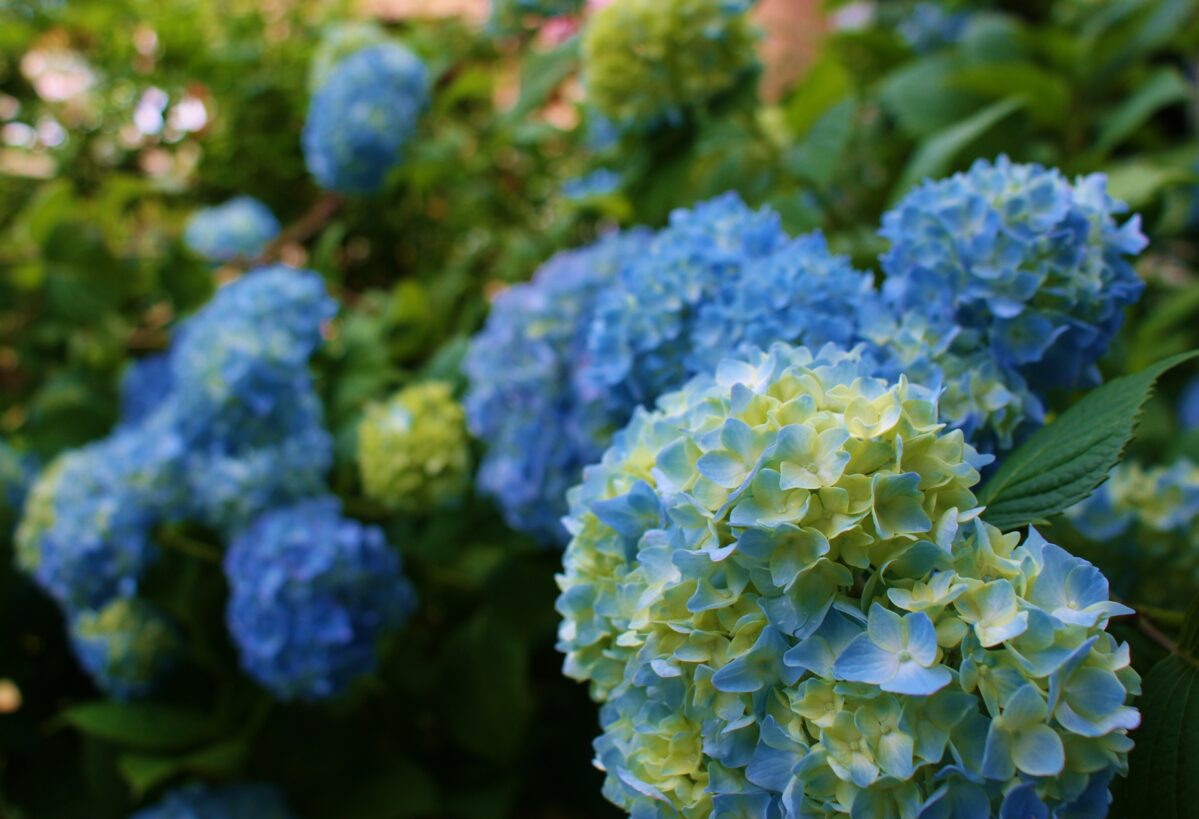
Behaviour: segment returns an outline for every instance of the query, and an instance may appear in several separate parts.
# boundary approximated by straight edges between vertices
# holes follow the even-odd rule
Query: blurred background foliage
[[[790,232],[821,229],[862,267],[875,266],[879,215],[913,184],[997,154],[1058,166],[1068,174],[1108,172],[1113,193],[1142,214],[1153,244],[1138,270],[1151,286],[1104,368],[1113,376],[1197,345],[1199,226],[1199,17],[1194,0],[945,2],[931,18],[907,2],[806,4],[764,3],[766,65],[678,119],[620,135],[589,107],[579,76],[578,20],[495,31],[476,16],[410,16],[378,1],[359,8],[341,0],[44,0],[0,3],[0,435],[39,462],[106,433],[116,419],[119,378],[128,361],[164,349],[173,322],[197,308],[237,265],[215,269],[182,246],[181,227],[195,209],[245,192],[267,202],[286,228],[265,256],[319,271],[344,308],[315,364],[337,450],[333,485],[351,515],[385,526],[420,594],[420,611],[384,653],[382,669],[343,699],[327,705],[274,705],[241,676],[222,630],[223,580],[212,566],[169,550],[150,581],[150,595],[171,604],[209,665],[151,705],[100,700],[71,659],[58,610],[3,559],[0,572],[0,814],[18,817],[117,817],[182,778],[261,779],[280,784],[303,817],[554,817],[611,815],[590,762],[595,715],[583,689],[562,678],[553,645],[556,555],[508,532],[485,500],[440,513],[396,516],[362,498],[353,464],[356,427],[364,406],[419,378],[458,379],[458,359],[496,291],[527,276],[556,250],[586,242],[606,226],[663,223],[670,210],[731,189],[778,210]],[[405,163],[375,196],[349,200],[317,189],[306,173],[298,138],[308,104],[308,62],[330,23],[367,14],[378,17],[429,65],[433,100]],[[1173,373],[1148,412],[1133,455],[1148,464],[1199,456],[1199,434],[1181,434],[1173,408],[1187,374]],[[1113,624],[1143,671],[1163,654],[1134,624]],[[605,170],[613,183],[581,194],[569,184]],[[1060,526],[1059,541],[1087,550],[1077,534]],[[797,61],[796,44],[817,44]]]

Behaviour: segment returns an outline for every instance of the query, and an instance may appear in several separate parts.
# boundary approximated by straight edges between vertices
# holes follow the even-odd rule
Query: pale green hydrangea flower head
[[[560,643],[567,675],[586,682],[603,706],[596,761],[607,774],[605,795],[636,816],[990,816],[1067,809],[1075,816],[1103,815],[1111,774],[1124,771],[1138,713],[1127,704],[1140,685],[1127,651],[1104,631],[1108,617],[1129,611],[1109,601],[1107,581],[1098,570],[1031,532],[1006,534],[983,522],[972,488],[984,459],[939,421],[936,394],[901,377],[895,383],[872,377],[861,352],[776,346],[768,353],[722,363],[714,377],[701,376],[636,416],[570,495],[572,537],[559,578]]]
[[[373,500],[391,507],[415,511],[428,510],[459,498],[468,486],[471,458],[463,408],[453,397],[450,385],[444,382],[427,382],[405,388],[388,401],[368,407],[358,429],[358,462],[364,493]]]
[[[71,625],[71,639],[76,657],[101,689],[118,700],[139,699],[152,692],[179,653],[180,641],[177,631],[161,612],[140,598],[117,598],[98,611],[83,611],[75,616]]]
[[[704,103],[729,88],[756,63],[755,38],[745,11],[753,3],[740,0],[614,0],[594,13],[584,30],[582,44],[582,66],[590,104],[604,116],[621,127],[637,127],[679,119],[687,109]]]

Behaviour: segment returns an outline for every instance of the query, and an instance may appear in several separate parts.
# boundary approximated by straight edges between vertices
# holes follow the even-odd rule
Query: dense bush
[[[1188,815],[1195,715],[1184,699],[1199,666],[1196,389],[1180,354],[1197,347],[1195,73],[1199,11],[1187,1],[825,3],[828,29],[801,76],[779,78],[755,21],[770,0],[494,0],[483,18],[365,19],[339,0],[197,3],[87,0],[19,4],[0,23],[0,547],[0,815],[19,817],[363,817],[965,816]]]

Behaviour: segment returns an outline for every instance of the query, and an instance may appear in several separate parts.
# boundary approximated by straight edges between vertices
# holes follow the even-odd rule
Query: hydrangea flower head
[[[308,170],[322,187],[347,194],[369,194],[379,190],[391,170],[403,161],[404,149],[414,133],[418,118],[428,102],[428,77],[424,64],[406,48],[395,43],[386,43],[361,49],[338,63],[312,98],[302,136],[302,143]]]
[[[287,806],[280,791],[276,787],[265,785],[229,785],[213,788],[196,783],[172,790],[165,795],[161,801],[134,814],[130,819],[294,819],[294,815]]]
[[[118,597],[131,596],[141,575],[156,555],[149,540],[152,527],[178,510],[182,502],[183,441],[172,429],[159,423],[143,431],[119,433],[110,438],[60,456],[42,473],[30,493],[16,538],[18,565],[61,605],[69,609],[99,608]]]
[[[170,354],[160,353],[130,362],[120,381],[120,393],[121,425],[126,428],[140,426],[166,404],[172,393],[174,386]]]
[[[70,633],[73,650],[81,665],[101,689],[114,698],[122,701],[143,698],[152,692],[179,652],[179,637],[174,627],[160,611],[138,598],[118,598],[98,610],[84,610],[72,618]]]
[[[378,639],[401,624],[413,604],[412,586],[401,576],[399,555],[388,547],[381,530],[343,517],[335,499],[318,498],[264,513],[234,540],[223,562],[230,589],[226,621],[247,673],[281,699],[319,700],[338,696],[352,681],[376,668]]]
[[[358,429],[358,463],[365,496],[387,505],[412,510],[428,510],[460,497],[469,482],[470,453],[463,409],[453,397],[451,386],[445,382],[429,382],[408,387],[386,402],[369,406]]]
[[[219,290],[212,301],[183,325],[170,354],[172,393],[170,412],[188,442],[187,473],[194,518],[228,532],[241,526],[261,510],[320,493],[332,456],[332,442],[321,424],[321,407],[308,371],[308,360],[321,341],[322,324],[337,310],[316,273],[278,266],[260,269]]]
[[[1184,602],[1199,580],[1199,467],[1186,457],[1166,466],[1144,466],[1132,461],[1124,461],[1114,468],[1108,479],[1088,498],[1067,511],[1067,516],[1075,529],[1098,546],[1119,554],[1135,548],[1137,564],[1121,575],[1122,593],[1135,593],[1139,600]]]
[[[389,39],[386,30],[373,20],[352,20],[335,23],[325,32],[313,53],[309,67],[308,88],[311,93],[315,93],[328,79],[337,65],[346,58],[363,49],[387,43]]]
[[[622,127],[640,127],[679,120],[689,108],[702,105],[731,86],[756,65],[754,36],[745,12],[752,3],[741,0],[614,0],[593,13],[582,34],[582,65],[589,103],[600,113]]]
[[[473,339],[462,367],[470,383],[464,402],[470,432],[489,446],[476,477],[480,490],[495,498],[509,526],[549,542],[565,542],[566,533],[558,519],[566,512],[565,491],[578,480],[583,466],[600,456],[612,432],[626,419],[612,416],[598,395],[582,387],[578,377],[587,360],[587,329],[598,297],[614,280],[621,266],[645,250],[649,235],[639,230],[607,237],[588,247],[558,254],[540,268],[529,283],[515,285],[497,295],[484,329]]]
[[[1108,618],[1130,611],[1109,600],[1107,581],[1093,566],[1048,543],[1036,532],[1005,534],[981,521],[972,489],[984,458],[938,421],[937,393],[909,381],[879,379],[864,349],[819,351],[777,345],[768,352],[727,361],[636,415],[570,495],[572,536],[559,581],[560,640],[567,675],[587,682],[603,706],[596,750],[608,798],[636,816],[938,815],[969,804],[980,817],[1014,809],[1015,798],[1034,815],[1103,815],[1108,780],[1125,768],[1138,713],[1127,704],[1140,685],[1127,651],[1104,631]]]
[[[241,259],[252,259],[260,255],[268,243],[280,233],[281,226],[269,208],[257,199],[242,195],[229,200],[221,205],[202,209],[193,214],[185,227],[184,242],[190,250],[210,262],[223,263]]]
[[[605,196],[614,192],[619,188],[621,178],[617,172],[604,168],[600,168],[584,176],[568,180],[562,185],[562,195],[569,200],[578,201]]]
[[[895,24],[895,29],[902,39],[917,53],[927,53],[960,40],[973,16],[967,11],[948,10],[942,2],[916,2],[901,12],[901,16]]]
[[[891,245],[881,262],[887,277],[883,291],[897,312],[917,311],[960,326],[959,344],[974,349],[989,349],[999,366],[1017,371],[1035,388],[1065,388],[1098,382],[1095,362],[1103,355],[1121,323],[1123,308],[1139,299],[1143,286],[1126,258],[1140,252],[1146,244],[1136,215],[1121,225],[1114,218],[1126,208],[1108,196],[1103,175],[1084,176],[1071,185],[1059,172],[1036,165],[1017,165],[1002,157],[994,162],[977,161],[968,172],[919,186],[884,216],[881,234]]]

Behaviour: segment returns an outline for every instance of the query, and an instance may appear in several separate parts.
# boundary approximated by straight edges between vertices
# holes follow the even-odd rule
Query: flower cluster
[[[891,245],[881,260],[886,279],[883,293],[896,313],[918,312],[955,327],[955,346],[990,352],[998,366],[1019,373],[1037,390],[1098,383],[1097,360],[1103,355],[1122,320],[1122,309],[1138,299],[1143,286],[1125,257],[1140,252],[1146,244],[1136,215],[1119,226],[1114,217],[1125,209],[1107,195],[1103,175],[1087,176],[1072,185],[1059,173],[1034,164],[1016,165],[1002,157],[993,163],[979,160],[968,172],[919,186],[884,216],[881,234]]]
[[[431,382],[409,386],[386,402],[368,406],[358,429],[358,465],[365,496],[385,505],[415,511],[426,511],[459,498],[469,483],[470,453],[463,409],[453,397],[451,386],[445,382]]]
[[[558,254],[538,271],[531,282],[511,287],[497,295],[484,329],[473,339],[462,367],[471,384],[464,402],[470,431],[489,445],[477,474],[479,489],[496,499],[510,527],[550,542],[564,542],[566,534],[558,519],[565,513],[564,493],[577,480],[583,466],[600,456],[610,436],[626,419],[610,417],[597,396],[580,388],[579,371],[585,363],[588,326],[598,295],[613,282],[622,264],[643,252],[649,237],[643,231],[608,236],[590,247]]]
[[[582,68],[590,104],[600,113],[622,127],[644,127],[680,119],[688,109],[703,104],[729,88],[756,65],[754,37],[746,13],[753,0],[614,0],[595,12],[584,29],[582,45]]]
[[[604,168],[600,168],[584,176],[567,180],[562,186],[561,191],[563,196],[568,200],[579,201],[605,196],[614,193],[620,186],[621,177],[617,172]]]
[[[387,32],[374,20],[354,20],[336,24],[324,33],[311,58],[308,77],[308,90],[314,94],[328,79],[337,65],[343,60],[361,50],[389,42]]]
[[[401,574],[399,555],[388,547],[381,530],[343,517],[335,498],[318,498],[267,512],[233,540],[223,564],[231,587],[226,619],[246,672],[281,699],[317,700],[339,695],[353,679],[374,670],[378,638],[401,623],[413,604],[413,590]]]
[[[201,209],[191,216],[184,230],[184,241],[190,250],[207,260],[216,263],[229,262],[238,259],[250,260],[260,255],[268,243],[280,233],[281,225],[268,207],[257,199],[242,195],[234,198],[218,206]]]
[[[72,646],[80,664],[102,689],[118,700],[138,699],[150,693],[171,665],[179,649],[179,639],[173,624],[153,606],[138,598],[117,598],[99,610],[84,610],[73,619],[70,628]]]
[[[265,785],[230,785],[214,788],[194,784],[172,790],[165,795],[161,801],[134,814],[130,819],[293,819],[293,815],[277,788]]]
[[[158,524],[192,520],[225,532],[234,532],[266,509],[323,492],[333,444],[321,425],[320,405],[307,370],[308,358],[321,340],[321,325],[336,310],[318,274],[280,267],[260,269],[220,290],[209,304],[181,325],[169,353],[137,363],[127,372],[122,385],[124,419],[108,438],[62,455],[44,471],[31,491],[16,538],[18,563],[64,608],[74,626],[76,652],[100,685],[111,685],[114,693],[130,696],[146,691],[151,681],[134,684],[131,669],[152,670],[137,652],[153,638],[133,624],[145,611],[132,602],[144,572],[158,555],[152,537]],[[78,639],[84,626],[89,639]]]
[[[344,193],[371,194],[381,187],[390,171],[403,161],[405,147],[412,137],[419,117],[428,102],[427,72],[423,63],[407,49],[395,43],[386,43],[362,49],[339,62],[312,97],[302,136],[302,145],[308,169],[322,187]]]
[[[1110,552],[1135,552],[1137,558],[1121,577],[1122,591],[1136,591],[1136,599],[1155,602],[1168,600],[1175,594],[1184,601],[1199,582],[1199,466],[1184,457],[1169,466],[1146,467],[1131,461],[1122,462],[1112,472],[1107,481],[1094,491],[1091,496],[1066,512],[1071,524],[1082,535]]]
[[[570,541],[559,581],[560,641],[567,675],[590,683],[593,696],[604,703],[596,761],[607,773],[605,795],[635,816],[990,815],[1104,815],[1109,779],[1125,769],[1138,712],[1126,703],[1140,689],[1127,650],[1104,631],[1109,617],[1129,612],[1108,599],[1108,582],[1096,568],[1044,540],[1037,532],[1005,535],[982,521],[971,488],[985,459],[939,422],[935,393],[911,382],[878,380],[863,352],[774,346],[770,352],[724,362],[635,416],[571,495]]]

